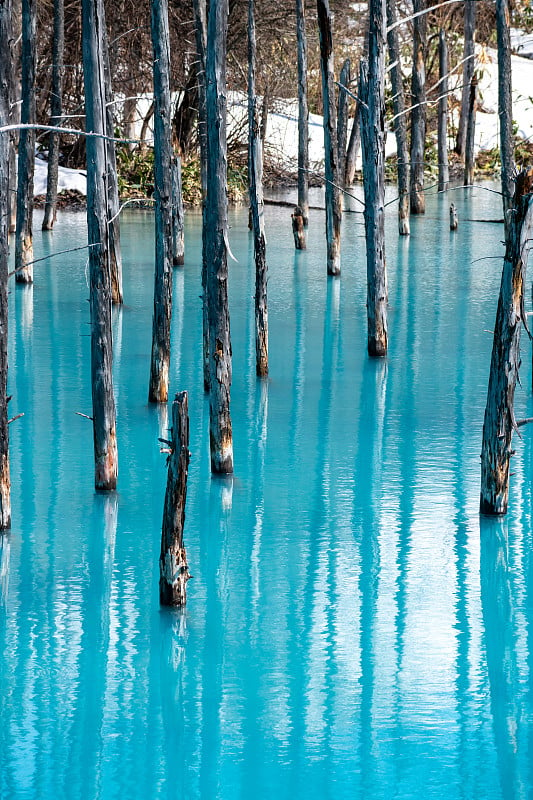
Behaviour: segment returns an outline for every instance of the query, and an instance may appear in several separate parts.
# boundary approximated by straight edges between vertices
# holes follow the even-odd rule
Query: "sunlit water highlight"
[[[167,434],[168,409],[147,406],[153,284],[153,236],[151,212],[124,212],[122,230],[125,308],[113,316],[120,472],[117,496],[93,493],[92,425],[74,412],[90,414],[88,294],[84,255],[77,252],[37,264],[33,288],[10,287],[10,413],[26,415],[11,425],[13,531],[0,540],[0,794],[1,800],[103,798],[322,798],[417,798],[528,798],[533,790],[533,548],[531,522],[532,432],[516,441],[509,516],[500,522],[478,517],[480,441],[494,319],[502,264],[502,225],[464,220],[501,217],[500,197],[484,191],[460,191],[446,197],[429,196],[426,219],[412,219],[412,237],[398,240],[394,205],[388,208],[389,358],[373,362],[366,357],[366,274],[362,215],[344,216],[342,278],[327,280],[322,215],[311,212],[308,252],[294,253],[288,209],[267,207],[271,378],[259,383],[254,374],[253,255],[245,208],[231,211],[230,303],[234,361],[232,403],[236,472],[233,480],[212,480],[209,473],[208,414],[201,373],[200,214],[187,214],[185,268],[175,270],[171,392],[189,390],[192,450],[185,539],[193,578],[184,614],[159,610],[157,580],[165,469],[157,438]],[[35,223],[35,257],[81,244],[86,238],[84,214],[63,213],[53,234],[40,234],[40,216]],[[517,417],[532,416],[530,354],[525,340],[521,390],[517,390]],[[459,231],[449,232],[448,207],[452,197],[459,210]]]

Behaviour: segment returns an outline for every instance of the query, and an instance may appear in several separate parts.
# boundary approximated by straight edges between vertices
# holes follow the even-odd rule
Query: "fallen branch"
[[[10,424],[14,421],[24,416],[24,413],[20,413],[8,420],[8,424]]]

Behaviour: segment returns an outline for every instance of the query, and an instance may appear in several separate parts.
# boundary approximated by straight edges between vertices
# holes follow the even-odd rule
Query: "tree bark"
[[[123,135],[125,139],[135,139],[135,125],[137,121],[137,101],[134,97],[129,97],[124,100],[123,109]],[[132,152],[136,146],[132,141],[127,144],[128,151]]]
[[[64,44],[65,40],[64,29],[64,0],[54,0],[53,42],[52,51],[52,79],[50,109],[50,126],[61,126],[62,110],[63,64]],[[60,143],[60,133],[50,131],[49,137],[47,184],[47,189],[44,213],[42,225],[42,230],[52,230],[56,219],[57,205],[58,174]]]
[[[302,213],[304,224],[303,236],[305,241],[305,229],[308,225],[309,207],[309,199],[308,195],[309,183],[308,173],[309,167],[309,114],[307,94],[307,43],[305,17],[305,0],[296,0],[297,61],[298,69],[298,205]]]
[[[15,252],[16,282],[33,283],[33,235],[32,231],[33,211],[33,199],[35,148],[35,131],[28,129],[21,129],[19,137],[17,195],[17,210]],[[27,124],[35,124],[35,98],[36,84],[35,80],[36,60],[36,0],[22,0],[22,64],[21,81],[22,89],[21,122]]]
[[[399,200],[398,211],[398,227],[400,235],[410,235],[409,212],[409,155],[407,139],[407,126],[403,82],[401,67],[401,53],[397,26],[391,28],[397,21],[396,4],[395,0],[387,0],[387,21],[388,25],[387,40],[391,70],[391,81],[393,98],[394,124],[397,152],[397,167]]]
[[[207,285],[209,343],[209,380],[211,469],[213,473],[231,474],[233,470],[233,446],[230,410],[230,394],[232,371],[230,329],[227,282],[228,278],[227,259],[228,238],[227,201],[227,155],[226,132],[227,101],[226,92],[226,51],[228,12],[228,0],[210,0],[207,34],[206,77],[207,157],[208,161],[207,184],[204,223],[206,227]]]
[[[466,133],[465,155],[464,186],[472,186],[474,178],[474,157],[475,129],[477,102],[477,90],[478,84],[477,75],[473,74],[470,85],[469,102],[468,119]]]
[[[345,162],[344,183],[345,188],[353,185],[355,177],[357,156],[358,155],[361,141],[360,120],[360,112],[361,110],[359,101],[356,102],[354,117],[352,126],[348,142]]]
[[[366,62],[361,61],[360,93],[361,99],[365,104],[361,110],[363,155],[363,176],[365,200],[364,212],[367,262],[367,296],[368,352],[370,356],[382,357],[387,354],[387,285],[385,255],[384,217],[385,195],[385,107],[384,103],[386,0],[369,0],[369,56],[368,73]]]
[[[306,243],[305,222],[302,210],[297,206],[296,206],[292,215],[291,214],[293,237],[294,237],[295,249],[299,250],[306,249]]]
[[[153,55],[154,105],[154,188],[155,210],[155,268],[151,363],[149,390],[149,402],[167,403],[168,395],[172,301],[172,184],[171,167],[172,159],[171,136],[170,53],[167,0],[151,0],[151,24]]]
[[[255,75],[256,59],[255,6],[254,0],[248,0],[248,123],[249,131],[248,154],[249,189],[254,241],[254,252],[256,273],[255,290],[255,334],[256,356],[256,376],[263,377],[268,376],[268,319],[267,288],[268,272],[267,268],[262,175],[263,171],[263,163],[262,144],[257,103]]]
[[[506,236],[508,231],[508,211],[512,204],[513,192],[514,142],[512,119],[512,85],[510,31],[510,20],[508,0],[496,0],[496,21],[498,56],[498,110],[500,130],[500,149],[502,194]]]
[[[327,274],[335,276],[340,274],[340,242],[342,213],[337,141],[334,62],[332,32],[332,23],[329,0],[317,0],[317,5],[321,61],[325,164],[325,196],[326,218],[327,262]]]
[[[189,457],[189,424],[187,392],[177,393],[172,406],[172,421],[170,451],[167,461],[168,469],[162,526],[161,549],[159,564],[160,569],[159,592],[161,605],[178,607],[186,604],[186,586],[190,577],[183,535],[185,519]]]
[[[0,133],[0,530],[7,530],[11,525],[10,479],[9,454],[8,409],[7,392],[8,358],[8,258],[9,254],[8,241],[10,199],[9,190],[9,163],[11,142],[10,133]],[[10,58],[3,56],[0,60],[0,127],[9,124],[11,95],[11,72],[12,66]],[[0,53],[10,54],[12,41],[12,0],[5,0],[0,5]]]
[[[463,78],[461,107],[455,151],[464,159],[466,151],[467,131],[470,109],[470,86],[474,72],[476,3],[475,0],[465,0],[464,7],[464,40],[463,63]]]
[[[426,120],[425,62],[427,46],[427,14],[422,14],[413,20],[413,60],[412,83],[411,140],[410,210],[412,214],[425,214],[424,171]],[[414,0],[413,9],[416,14],[426,10],[426,0]]]
[[[172,220],[173,242],[173,266],[181,266],[184,264],[184,212],[182,188],[181,158],[177,155],[172,158]]]
[[[448,97],[448,51],[445,33],[442,28],[439,33],[439,85],[438,118],[438,192],[447,191],[449,183],[449,169],[447,139]]]
[[[115,490],[117,481],[118,465],[116,430],[116,416],[112,376],[111,282],[108,247],[107,202],[108,197],[106,151],[104,138],[88,137],[86,142],[87,164],[87,213],[89,248],[91,335],[91,369],[95,471],[95,489],[100,490]],[[105,23],[101,14],[101,0],[82,0],[82,39],[87,131],[105,135],[106,131],[105,110],[105,85],[103,69],[104,57],[102,50]]]
[[[520,340],[521,326],[525,322],[524,299],[524,290],[530,234],[533,221],[533,168],[520,173],[516,179],[515,194],[507,239],[494,334],[482,443],[480,513],[495,515],[506,514],[508,503],[510,457],[514,454],[511,448],[513,432],[517,427],[514,411],[514,395],[520,363]]]
[[[339,175],[342,176],[345,174],[347,147],[347,134],[349,101],[349,97],[347,93],[343,88],[348,89],[350,84],[350,60],[346,59],[341,70],[339,78],[337,125],[338,166]]]

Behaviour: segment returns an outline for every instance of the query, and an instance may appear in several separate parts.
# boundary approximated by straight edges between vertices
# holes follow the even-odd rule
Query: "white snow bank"
[[[86,195],[86,171],[71,169],[60,166],[58,172],[58,192],[66,190],[75,190],[84,196]],[[47,173],[48,165],[46,161],[41,158],[35,158],[34,188],[34,196],[45,195],[47,187]]]

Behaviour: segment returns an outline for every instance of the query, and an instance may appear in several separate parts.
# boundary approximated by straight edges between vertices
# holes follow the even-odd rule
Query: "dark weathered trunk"
[[[466,151],[467,132],[470,109],[470,86],[474,73],[475,33],[476,4],[475,0],[465,0],[464,7],[464,36],[463,67],[463,78],[461,108],[457,134],[455,151],[464,159]]]
[[[192,63],[190,67],[188,79],[182,93],[181,102],[176,107],[173,119],[172,118],[173,140],[180,154],[185,157],[190,153],[192,145],[199,102],[197,64]]]
[[[301,209],[297,206],[291,216],[292,222],[292,228],[295,246],[297,250],[306,249],[306,243],[305,220]]]
[[[385,195],[385,138],[384,111],[385,46],[386,26],[386,0],[369,0],[369,52],[368,73],[366,62],[361,61],[360,93],[361,99],[365,104],[361,110],[363,155],[363,177],[365,201],[364,213],[367,262],[367,295],[368,351],[370,356],[381,357],[387,355],[387,285],[385,255],[384,217]]]
[[[519,174],[516,180],[515,194],[508,232],[494,334],[486,408],[484,420],[481,459],[481,482],[480,513],[494,515],[507,513],[510,459],[513,453],[511,448],[513,431],[517,428],[514,411],[514,395],[520,363],[520,335],[525,313],[524,308],[524,290],[529,242],[533,220],[533,197],[530,193],[533,187],[533,168]]]
[[[303,215],[304,227],[303,235],[305,248],[305,228],[308,224],[309,206],[308,190],[309,186],[308,172],[309,168],[309,147],[308,143],[309,135],[309,114],[307,94],[307,43],[305,17],[305,0],[296,0],[297,61],[298,69],[298,205]]]
[[[169,444],[170,453],[167,460],[168,468],[162,527],[161,550],[159,564],[160,570],[159,591],[161,604],[168,606],[182,606],[186,604],[186,586],[190,577],[183,535],[185,519],[189,457],[189,424],[187,392],[177,393],[172,406],[172,419],[171,438]]]
[[[458,227],[458,219],[456,207],[454,203],[451,203],[449,211],[450,215],[450,230],[456,231]]]
[[[108,248],[107,203],[108,194],[106,177],[107,173],[105,134],[106,130],[105,111],[105,86],[103,68],[104,57],[102,46],[105,23],[101,14],[101,0],[82,0],[82,34],[86,116],[86,130],[103,136],[88,137],[86,142],[87,164],[87,213],[89,249],[91,338],[91,370],[95,472],[95,486],[97,490],[112,490],[116,488],[118,469],[116,430],[116,416],[112,376],[111,283]]]
[[[409,155],[407,139],[407,126],[403,82],[401,68],[401,52],[397,27],[392,27],[397,21],[396,5],[395,0],[387,0],[387,20],[388,26],[387,39],[390,63],[394,66],[390,69],[393,99],[394,125],[397,153],[397,165],[399,204],[398,209],[398,226],[400,235],[409,235],[410,231],[409,218]]]
[[[184,210],[182,188],[182,181],[181,158],[175,155],[172,159],[172,220],[173,242],[173,266],[182,266],[184,263]]]
[[[350,73],[351,65],[349,59],[346,59],[341,70],[339,78],[338,106],[337,121],[338,172],[340,177],[345,174],[347,143],[348,114],[349,108],[349,94],[343,90],[349,88],[351,78]]]
[[[64,40],[64,0],[54,0],[53,44],[52,49],[52,78],[50,108],[50,125],[56,127],[61,125],[62,109],[63,66]],[[42,230],[52,230],[56,217],[59,160],[60,142],[60,134],[56,132],[50,132],[49,136],[48,155],[47,190],[42,226]]]
[[[411,143],[410,209],[412,214],[425,214],[424,175],[424,166],[426,122],[425,62],[427,45],[427,14],[422,14],[413,20],[413,60],[412,83]],[[426,0],[414,0],[413,9],[416,14],[426,9]]]
[[[7,389],[8,361],[8,237],[10,200],[9,195],[9,173],[10,133],[0,133],[0,530],[10,529],[11,519],[9,449]],[[2,57],[0,61],[0,127],[10,124],[11,76],[12,65],[10,58]],[[10,54],[12,35],[12,0],[5,0],[0,5],[0,53]]]
[[[226,52],[228,9],[228,0],[210,0],[208,23],[206,60],[206,103],[208,168],[207,175],[207,193],[205,205],[207,280],[209,348],[210,447],[212,472],[229,474],[233,472],[233,446],[230,410],[230,393],[232,373],[230,327],[228,301],[228,282],[227,157],[226,130],[227,102],[226,93]]]
[[[263,171],[263,160],[255,77],[256,59],[255,6],[254,0],[248,0],[248,119],[249,131],[248,154],[249,190],[254,240],[254,252],[256,272],[255,291],[255,316],[256,374],[260,377],[268,376],[268,321],[267,288],[268,273],[267,268],[262,175]]]
[[[502,185],[503,205],[506,233],[508,226],[508,210],[512,204],[513,191],[514,139],[512,119],[512,85],[511,64],[510,21],[508,0],[496,0],[496,21],[498,52],[498,108],[500,135],[501,180]]]
[[[344,180],[344,187],[346,188],[353,185],[355,177],[357,156],[359,152],[361,140],[360,121],[360,104],[357,100],[356,104],[353,122],[348,141],[345,163]]]
[[[35,148],[35,130],[21,129],[19,138],[17,194],[17,210],[15,252],[16,281],[23,283],[33,283],[33,237],[32,228],[34,203],[33,199]],[[36,59],[36,0],[22,0],[22,62],[21,83],[22,89],[21,122],[27,124],[35,124],[35,97],[36,85],[35,81]]]
[[[155,210],[155,269],[151,364],[149,390],[149,402],[167,402],[169,377],[172,298],[172,185],[171,165],[172,161],[171,128],[170,60],[168,14],[167,0],[151,0],[151,26],[153,54],[154,110],[154,188]]]
[[[476,115],[477,103],[477,92],[478,82],[477,77],[474,73],[471,80],[470,87],[469,99],[468,120],[466,132],[465,157],[464,182],[465,187],[473,184],[474,176],[474,148]]]
[[[19,135],[19,131],[15,129],[10,133],[9,172],[9,184],[10,206],[9,233],[15,233],[16,229],[17,203],[17,159]],[[10,67],[9,71],[10,75],[10,113],[9,120],[10,124],[16,124],[20,122],[21,112],[21,105],[19,101],[20,83],[17,78],[19,71]],[[8,52],[11,60],[11,65],[18,63],[20,58],[20,43],[15,41],[14,20],[14,13],[12,19],[11,46]],[[14,12],[12,0],[10,0],[11,7]]]
[[[440,192],[447,191],[449,182],[449,169],[447,139],[448,99],[447,95],[448,91],[448,51],[445,33],[442,28],[439,33],[439,80],[438,123],[438,191]]]
[[[325,166],[325,196],[326,218],[327,262],[327,275],[340,275],[340,246],[342,211],[337,141],[334,61],[332,31],[332,19],[328,0],[317,0],[317,6],[321,59]]]

